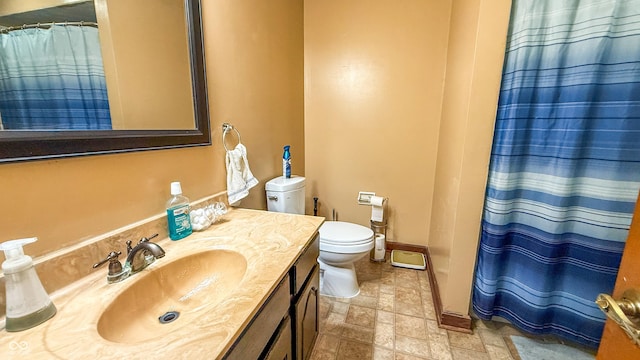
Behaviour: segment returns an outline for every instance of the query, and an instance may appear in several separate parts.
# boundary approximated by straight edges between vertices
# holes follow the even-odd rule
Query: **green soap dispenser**
[[[57,310],[42,285],[33,265],[32,258],[24,254],[22,246],[35,242],[37,237],[6,241],[0,244],[0,250],[4,251],[6,259],[2,264],[6,285],[6,331],[11,332],[22,331],[36,326],[53,317]]]

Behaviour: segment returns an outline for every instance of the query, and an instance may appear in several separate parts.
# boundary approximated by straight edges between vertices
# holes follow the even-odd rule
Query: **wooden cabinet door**
[[[276,338],[264,358],[266,360],[292,360],[292,338],[291,319],[287,316],[283,321],[279,328],[277,333]]]
[[[309,280],[301,294],[295,307],[296,329],[296,360],[304,360],[308,359],[313,349],[313,347],[319,328],[319,318],[318,314],[319,308],[319,266],[316,266]]]
[[[615,299],[620,299],[624,291],[634,287],[640,289],[640,200],[636,205],[632,222],[622,258],[621,264],[612,296]],[[607,319],[603,335],[596,358],[599,360],[623,360],[640,359],[640,346],[636,345],[627,335],[620,326],[610,319]]]

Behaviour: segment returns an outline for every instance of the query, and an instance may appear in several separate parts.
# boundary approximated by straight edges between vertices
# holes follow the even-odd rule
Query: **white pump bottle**
[[[54,316],[57,310],[43,287],[34,268],[32,258],[24,254],[22,246],[37,241],[36,237],[8,241],[0,244],[0,250],[4,251],[6,259],[2,264],[6,285],[6,330],[10,332],[22,331],[40,324]]]

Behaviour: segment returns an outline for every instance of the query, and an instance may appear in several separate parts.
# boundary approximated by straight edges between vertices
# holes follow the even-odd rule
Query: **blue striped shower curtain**
[[[482,319],[490,319],[494,316],[505,318],[524,331],[535,334],[553,334],[590,347],[598,347],[605,318],[594,303],[598,293],[612,290],[640,185],[640,0],[562,0],[514,0],[508,37],[485,203],[472,302],[474,312]]]
[[[49,29],[33,28],[13,31],[0,34],[0,116],[4,130],[94,130],[111,129],[111,120],[105,79],[97,28],[84,26],[53,26]]]

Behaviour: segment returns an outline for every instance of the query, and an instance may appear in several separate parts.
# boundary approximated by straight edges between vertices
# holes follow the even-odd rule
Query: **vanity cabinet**
[[[245,329],[240,337],[222,359],[237,360],[263,359],[274,360],[305,360],[309,358],[319,330],[318,318],[319,294],[319,267],[317,261],[319,253],[319,237],[317,233],[314,238],[297,259],[276,288]]]

